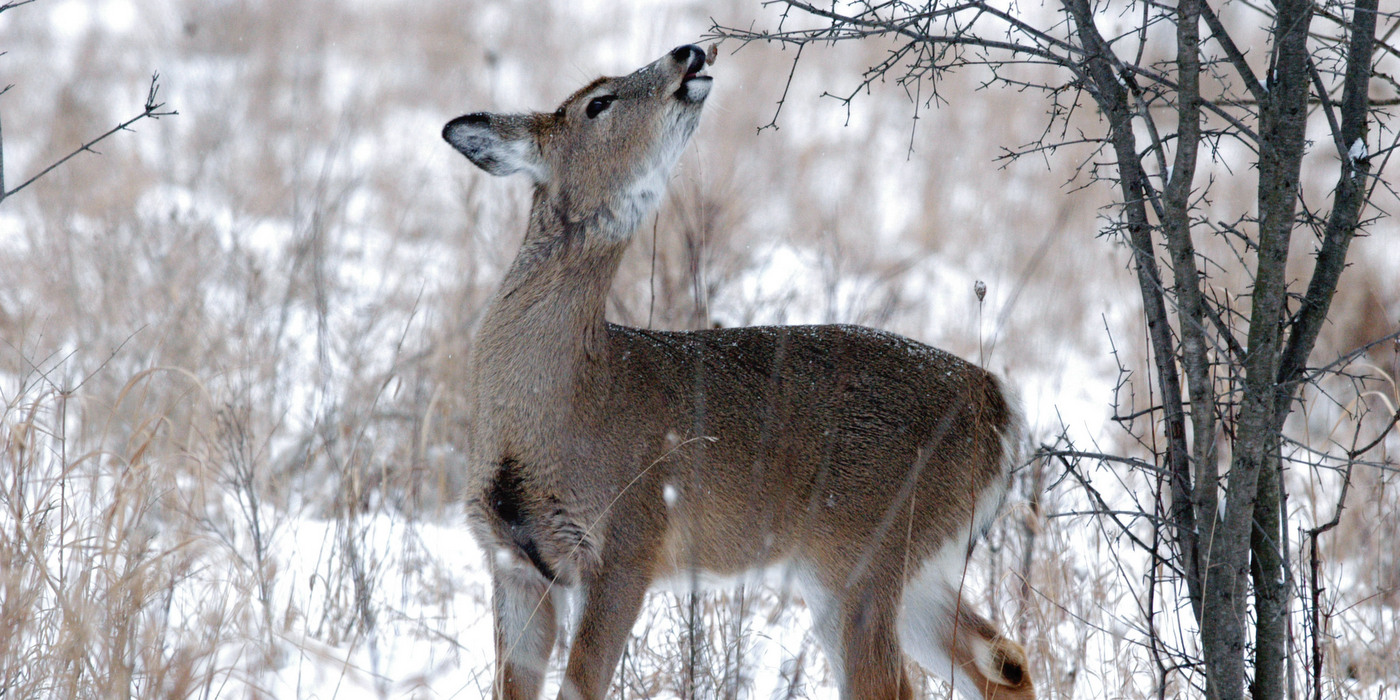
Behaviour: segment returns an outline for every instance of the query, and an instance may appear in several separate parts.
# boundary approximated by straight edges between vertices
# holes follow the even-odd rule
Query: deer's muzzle
[[[703,73],[706,63],[706,52],[696,45],[684,45],[673,50],[670,54],[671,58],[684,67],[685,72],[680,86],[674,95],[683,102],[692,103],[700,103],[707,97],[711,87],[712,81],[711,77]]]

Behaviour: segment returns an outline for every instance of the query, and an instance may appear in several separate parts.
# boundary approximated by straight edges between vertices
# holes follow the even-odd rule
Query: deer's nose
[[[673,49],[670,55],[676,62],[686,67],[686,73],[692,73],[697,72],[703,68],[705,60],[705,51],[698,46],[694,45],[684,45]]]

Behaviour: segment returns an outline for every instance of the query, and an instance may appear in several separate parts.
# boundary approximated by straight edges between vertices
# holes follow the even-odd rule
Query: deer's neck
[[[476,370],[482,391],[504,401],[513,395],[534,403],[543,398],[571,398],[591,372],[602,371],[607,339],[604,315],[607,296],[631,231],[618,235],[608,227],[613,223],[608,217],[596,217],[570,223],[537,195],[525,241],[484,317],[477,336]]]

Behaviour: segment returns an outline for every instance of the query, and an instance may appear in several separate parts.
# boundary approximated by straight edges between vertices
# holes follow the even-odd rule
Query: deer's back
[[[689,332],[660,332],[609,326],[611,380],[599,412],[648,457],[624,468],[623,477],[641,468],[671,499],[670,516],[697,563],[716,570],[747,568],[756,559],[778,559],[785,553],[772,542],[795,548],[815,539],[837,557],[862,551],[897,531],[899,541],[912,538],[915,558],[933,554],[953,528],[965,531],[987,486],[1003,482],[1002,439],[1015,419],[996,379],[987,371],[945,352],[890,333],[852,326],[753,327]]]

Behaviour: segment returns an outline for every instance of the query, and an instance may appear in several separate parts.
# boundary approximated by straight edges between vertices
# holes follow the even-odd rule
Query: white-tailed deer
[[[1032,698],[1025,652],[958,599],[958,581],[972,542],[983,534],[1002,502],[1024,433],[1018,406],[994,375],[959,358],[889,333],[851,326],[759,327],[664,333],[606,323],[605,299],[625,248],[642,217],[655,208],[712,87],[701,48],[685,45],[627,76],[594,80],[550,113],[465,115],[447,123],[442,136],[491,175],[528,174],[534,185],[528,228],[520,251],[483,316],[471,358],[468,508],[475,537],[489,554],[497,651],[496,698],[536,698],[565,611],[558,592],[570,590],[580,602],[560,698],[604,698],[646,592],[656,581],[703,574],[729,577],[759,568],[784,567],[812,612],[814,627],[846,699],[913,697],[904,654],[971,697]]]

